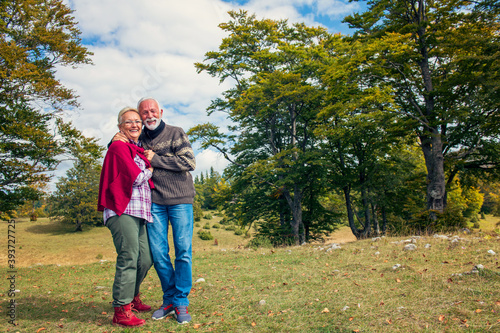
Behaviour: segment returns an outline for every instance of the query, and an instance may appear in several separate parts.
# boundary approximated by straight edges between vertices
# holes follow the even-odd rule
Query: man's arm
[[[109,143],[108,142],[107,149],[113,143],[111,142],[117,141],[121,141],[127,143],[129,142],[128,138],[122,133],[121,132],[117,132],[113,137]]]
[[[154,168],[163,169],[180,172],[183,171],[191,171],[195,170],[196,164],[194,153],[188,138],[181,128],[174,136],[172,140],[174,145],[173,150],[174,154],[162,155],[157,154],[150,150],[145,150],[145,156],[151,163]]]

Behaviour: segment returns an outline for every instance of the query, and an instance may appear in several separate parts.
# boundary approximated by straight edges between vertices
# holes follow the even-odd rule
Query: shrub
[[[247,247],[257,250],[259,248],[271,248],[274,246],[273,245],[270,239],[265,237],[262,235],[258,235],[248,242]]]
[[[233,225],[229,225],[225,227],[225,230],[229,231],[233,231],[237,228]]]
[[[212,228],[219,229],[221,227],[220,224],[216,223],[212,226]]]
[[[236,235],[241,235],[245,233],[243,229],[241,228],[235,228],[234,233]]]
[[[195,223],[195,227],[201,227],[200,223]]]
[[[212,240],[214,238],[212,234],[211,235],[210,231],[206,231],[200,230],[198,233],[198,234],[200,238],[200,239],[205,240]]]
[[[210,220],[214,217],[209,213],[208,213],[204,215],[203,218],[209,220]]]
[[[210,224],[207,222],[203,227],[203,229],[210,229]]]

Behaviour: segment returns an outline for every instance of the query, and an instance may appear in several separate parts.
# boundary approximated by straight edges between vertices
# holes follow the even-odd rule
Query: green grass
[[[404,244],[396,242],[407,238],[383,238],[379,241],[365,240],[342,244],[342,249],[327,252],[325,245],[317,244],[298,247],[253,250],[243,247],[248,240],[222,228],[210,230],[217,240],[204,241],[194,236],[193,282],[202,277],[206,281],[194,284],[190,298],[190,312],[193,318],[191,324],[179,326],[172,317],[157,322],[150,319],[150,314],[138,314],[148,320],[142,328],[124,329],[112,326],[111,288],[114,272],[114,260],[100,262],[92,252],[90,262],[69,265],[46,261],[41,265],[21,266],[29,244],[35,241],[41,243],[37,251],[40,258],[53,259],[56,252],[60,255],[72,252],[76,259],[84,255],[75,249],[98,247],[104,258],[113,250],[109,231],[103,227],[76,235],[57,232],[57,226],[43,220],[35,223],[18,221],[16,238],[24,247],[16,252],[16,259],[21,263],[16,275],[17,327],[7,323],[8,304],[10,297],[5,293],[0,294],[0,307],[6,332],[48,332],[308,332],[477,332],[500,331],[500,262],[500,239],[493,233],[474,232],[470,235],[458,235],[465,240],[455,243],[430,236],[416,240],[417,250],[410,252],[402,251]],[[152,268],[141,289],[145,303],[157,307],[161,298],[161,289],[155,272]],[[477,274],[469,274],[476,263],[486,268]],[[34,233],[32,228],[34,224],[52,232]],[[56,242],[60,249],[55,251],[49,242]],[[44,247],[53,254],[44,255]],[[391,268],[396,264],[402,265],[398,270]],[[6,227],[2,224],[1,231],[7,234]],[[487,254],[488,250],[496,251],[496,255]],[[218,222],[215,216],[211,224]],[[103,240],[111,244],[102,244]]]

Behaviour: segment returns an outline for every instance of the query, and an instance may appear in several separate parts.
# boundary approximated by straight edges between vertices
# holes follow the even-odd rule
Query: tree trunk
[[[361,236],[364,239],[370,236],[371,228],[370,206],[367,196],[367,191],[364,186],[363,184],[362,186],[362,191],[361,189],[363,207],[364,209],[364,219],[365,217],[364,229]],[[360,180],[364,181],[364,177]]]
[[[83,222],[79,220],[77,220],[76,225],[75,232],[79,232],[83,231],[82,226],[82,224]]]
[[[371,211],[372,211],[373,223],[373,227],[374,233],[376,236],[380,236],[380,227],[377,214],[377,206],[376,204],[372,204]]]
[[[443,213],[446,207],[446,189],[444,169],[444,159],[442,151],[442,143],[440,133],[436,133],[428,138],[421,138],[422,144],[422,148],[427,169],[427,209],[430,210],[430,216],[434,221],[436,218],[436,212]]]
[[[302,193],[297,185],[295,185],[295,189],[293,197],[287,189],[283,193],[291,209],[292,215],[291,225],[295,243],[297,246],[303,243],[305,239],[304,235],[304,231],[302,219]]]
[[[343,189],[346,204],[346,208],[348,217],[349,226],[353,234],[356,238],[356,239],[360,239],[361,237],[361,233],[359,229],[355,226],[354,218],[354,214],[352,208],[350,196],[350,187],[348,186],[344,186]]]
[[[433,220],[437,219],[436,212],[443,213],[446,207],[446,193],[444,167],[443,149],[442,138],[437,126],[430,125],[437,117],[435,109],[434,92],[431,72],[429,64],[429,47],[426,40],[426,30],[427,26],[422,25],[417,28],[417,42],[420,47],[421,61],[419,61],[423,83],[424,91],[425,109],[424,113],[425,124],[423,132],[420,136],[422,149],[427,169],[427,208],[430,212],[430,218]],[[422,16],[424,12],[419,13],[419,22],[425,21],[425,17]]]
[[[385,206],[382,206],[381,212],[382,216],[382,223],[381,234],[385,235],[387,226],[387,220]]]

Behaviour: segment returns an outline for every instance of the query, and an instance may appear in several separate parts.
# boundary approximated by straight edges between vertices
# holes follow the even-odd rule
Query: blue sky
[[[209,0],[64,0],[74,11],[74,15],[82,34],[82,42],[93,54],[92,59],[94,64],[74,68],[60,68],[57,73],[63,84],[76,91],[81,106],[78,111],[69,111],[66,116],[86,135],[98,138],[103,145],[107,144],[116,131],[116,115],[123,106],[134,106],[141,97],[150,96],[159,99],[164,111],[164,119],[170,124],[182,127],[186,131],[197,124],[209,121],[217,124],[223,128],[229,124],[224,115],[215,113],[209,118],[205,112],[211,101],[229,87],[210,77],[205,73],[197,74],[193,63],[202,61],[206,52],[217,49],[224,35],[218,24],[229,21],[228,11],[243,9],[259,18],[286,19],[291,23],[303,22],[310,26],[324,25],[331,33],[351,34],[346,24],[341,23],[344,16],[360,10],[359,4],[333,0],[259,0],[237,1]],[[220,173],[228,163],[214,151],[201,149],[194,143],[197,162],[197,168],[193,175],[205,172],[212,167]],[[69,164],[63,164],[56,175],[62,175]]]

